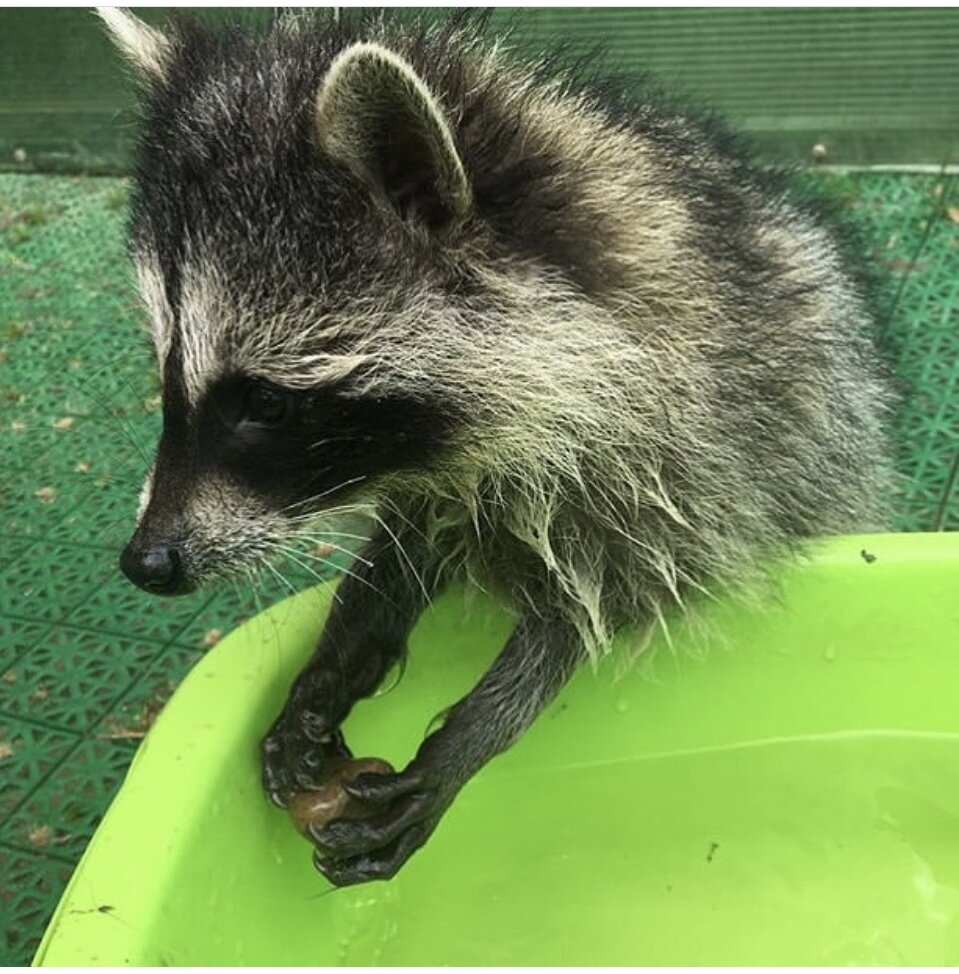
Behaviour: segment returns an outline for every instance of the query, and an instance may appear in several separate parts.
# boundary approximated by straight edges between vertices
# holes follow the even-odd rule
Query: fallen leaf
[[[318,543],[312,548],[310,553],[315,556],[321,558],[330,555],[334,550],[333,544],[321,542]]]
[[[75,418],[70,416],[65,416],[53,422],[53,427],[59,430],[70,430],[75,424]]]
[[[949,207],[946,211],[947,216],[951,222],[959,224],[959,207]]]
[[[123,715],[120,720],[115,716],[108,719],[106,729],[96,737],[102,740],[139,740],[144,738],[156,719],[175,688],[175,684],[168,683],[153,689],[152,695],[143,703],[139,712],[131,716]]]
[[[74,468],[75,472],[80,473],[86,473],[90,471],[91,467],[89,463],[84,461],[80,461]]]
[[[0,741],[0,760],[12,756],[14,752],[14,748],[12,743]]]
[[[202,640],[202,645],[208,648],[213,646],[221,640],[222,636],[222,631],[214,627],[205,634]]]
[[[147,731],[144,729],[122,728],[115,728],[103,732],[97,735],[97,740],[142,740],[146,735]]]
[[[42,847],[48,844],[53,835],[53,831],[51,827],[44,825],[33,827],[33,829],[28,833],[28,839],[33,846]]]
[[[26,431],[26,426],[24,423],[17,421],[12,421],[10,425],[11,431],[17,433],[21,433]]]
[[[2,678],[4,682],[13,684],[12,683],[16,682],[17,677],[15,671],[11,670],[7,670],[2,674]]]
[[[38,489],[33,495],[44,503],[51,504],[55,501],[56,496],[56,492],[54,488],[48,486]]]
[[[924,263],[915,261],[915,259],[900,257],[890,259],[883,262],[888,269],[894,271],[905,271],[909,272],[920,271],[925,267]]]

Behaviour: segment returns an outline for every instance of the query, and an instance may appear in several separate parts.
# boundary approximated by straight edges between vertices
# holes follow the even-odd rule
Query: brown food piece
[[[311,827],[317,831],[334,819],[357,819],[371,816],[379,810],[375,807],[364,803],[350,796],[343,787],[343,783],[365,773],[391,774],[395,771],[387,761],[376,758],[331,761],[327,767],[327,777],[320,789],[297,793],[291,796],[288,802],[288,810],[298,830],[309,838]]]

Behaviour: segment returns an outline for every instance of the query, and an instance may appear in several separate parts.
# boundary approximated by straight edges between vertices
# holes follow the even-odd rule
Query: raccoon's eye
[[[245,419],[250,422],[266,426],[276,426],[281,424],[290,416],[292,409],[292,397],[288,392],[265,385],[254,385],[250,390],[246,401]]]

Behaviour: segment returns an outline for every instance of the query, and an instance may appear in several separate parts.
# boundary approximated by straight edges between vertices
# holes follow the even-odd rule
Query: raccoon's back
[[[642,93],[619,97],[612,111],[602,92],[548,65],[517,66],[470,28],[390,36],[386,25],[382,42],[398,46],[442,101],[473,189],[475,211],[456,261],[470,268],[470,314],[417,346],[417,372],[434,376],[474,417],[476,439],[465,448],[461,466],[424,474],[420,487],[438,497],[436,521],[449,524],[458,497],[465,536],[460,556],[472,574],[523,599],[566,605],[589,644],[600,647],[622,622],[656,616],[661,606],[711,583],[758,576],[764,561],[812,535],[875,527],[888,471],[883,427],[891,396],[871,338],[869,303],[831,234],[812,210],[794,201],[782,179],[764,174],[719,127]]]

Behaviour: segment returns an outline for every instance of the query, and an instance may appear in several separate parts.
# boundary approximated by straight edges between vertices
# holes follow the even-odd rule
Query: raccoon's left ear
[[[404,215],[415,214],[436,229],[469,214],[473,195],[451,131],[438,102],[408,62],[377,43],[355,43],[337,55],[320,87],[316,103],[316,120],[319,140],[323,149],[381,192]]]

